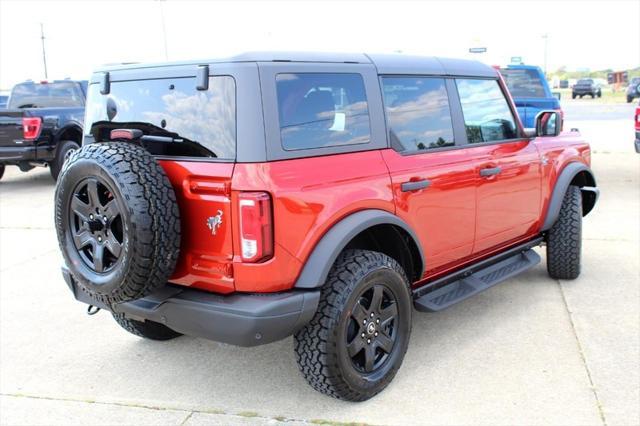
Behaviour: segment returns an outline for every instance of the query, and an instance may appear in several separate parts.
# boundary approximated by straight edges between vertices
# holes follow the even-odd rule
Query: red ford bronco
[[[546,244],[548,273],[552,278],[573,279],[580,274],[581,220],[595,205],[599,193],[590,166],[590,149],[577,132],[561,133],[562,118],[557,111],[543,111],[537,116],[535,129],[523,129],[506,87],[495,69],[473,61],[399,55],[256,53],[220,60],[153,65],[123,65],[96,70],[89,84],[83,146],[68,158],[57,184],[55,218],[58,238],[66,264],[62,274],[77,300],[109,311],[125,330],[142,337],[164,341],[184,334],[242,346],[266,344],[293,335],[297,361],[304,377],[316,390],[345,400],[364,401],[384,389],[399,369],[410,340],[412,310],[431,312],[444,309],[536,265],[541,259],[532,248]]]

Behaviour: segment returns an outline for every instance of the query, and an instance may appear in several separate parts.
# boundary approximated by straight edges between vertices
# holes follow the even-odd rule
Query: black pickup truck
[[[87,85],[86,81],[58,80],[38,83],[30,81],[18,84],[12,89],[6,109],[0,110],[0,179],[7,165],[16,165],[23,171],[28,171],[37,166],[49,166],[53,179],[56,179],[67,156],[81,145]]]

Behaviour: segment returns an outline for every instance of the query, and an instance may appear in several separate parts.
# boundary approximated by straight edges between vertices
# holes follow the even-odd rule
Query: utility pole
[[[47,64],[46,60],[45,43],[45,38],[43,29],[43,25],[44,24],[40,23],[41,31],[41,35],[42,49],[44,68],[45,80],[48,79]]]
[[[542,37],[544,40],[544,71],[545,79],[547,76],[547,62],[548,42],[548,33],[546,33],[542,35]]]
[[[168,53],[167,42],[166,29],[164,12],[163,8],[163,4],[164,0],[157,0],[160,6],[161,20],[163,36],[164,46],[165,60],[168,61]]]

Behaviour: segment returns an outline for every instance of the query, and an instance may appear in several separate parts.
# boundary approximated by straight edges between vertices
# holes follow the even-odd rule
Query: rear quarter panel
[[[253,291],[272,292],[286,290],[292,287],[301,271],[303,265],[322,236],[340,219],[358,211],[366,209],[379,209],[394,213],[395,209],[388,170],[378,150],[355,153],[288,160],[254,164],[236,164],[232,185],[232,203],[234,217],[238,217],[237,206],[237,191],[268,191],[272,197],[274,218],[274,257],[265,262],[256,264],[242,263],[237,249],[233,266],[236,291]],[[240,247],[239,230],[234,231],[234,247]]]

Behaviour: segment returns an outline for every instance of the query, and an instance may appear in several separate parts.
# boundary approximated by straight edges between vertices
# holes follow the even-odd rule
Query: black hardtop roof
[[[498,74],[495,69],[480,62],[472,60],[445,58],[429,56],[417,56],[401,54],[332,53],[318,52],[274,52],[249,52],[225,58],[159,63],[145,63],[111,64],[100,67],[94,71],[98,72],[180,66],[212,64],[218,63],[263,62],[330,63],[369,64],[375,65],[379,74],[415,74],[438,75],[494,77]]]

